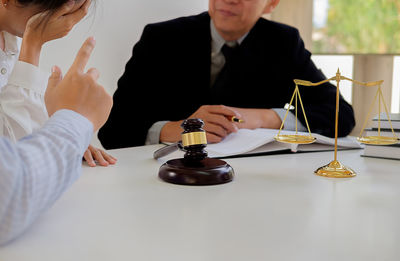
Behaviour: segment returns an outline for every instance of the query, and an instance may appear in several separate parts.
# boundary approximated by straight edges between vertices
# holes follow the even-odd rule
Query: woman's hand
[[[111,96],[107,92],[97,81],[100,75],[97,69],[91,67],[87,72],[85,68],[95,45],[95,41],[93,37],[89,37],[84,43],[78,52],[72,65],[63,78],[61,68],[53,66],[52,71],[45,94],[44,99],[47,111],[50,118],[56,111],[64,109],[75,111],[88,119],[93,125],[93,132],[97,131],[108,119],[113,103]]]
[[[75,24],[79,22],[88,12],[90,6],[91,0],[83,0],[77,1],[71,0],[65,4],[53,13],[47,18],[48,11],[36,14],[29,19],[23,36],[19,60],[38,66],[41,49],[44,43],[56,39],[64,37],[71,31]]]
[[[110,113],[113,102],[111,97],[102,86],[97,83],[99,72],[94,68],[89,69],[85,74],[85,68],[92,52],[95,46],[95,40],[91,37],[84,42],[75,59],[73,64],[63,79],[61,69],[56,66],[53,67],[53,72],[49,79],[44,99],[50,117],[58,110],[66,109],[77,112],[90,121],[93,125],[93,131],[97,131],[106,121]],[[102,166],[107,166],[110,164],[115,164],[117,160],[112,156],[101,150],[90,145],[84,155],[84,159],[88,162],[89,166],[96,166],[95,159]]]
[[[95,167],[96,165],[96,161],[102,166],[106,167],[110,164],[112,165],[116,163],[117,159],[114,157],[106,153],[105,151],[92,146],[93,145],[89,145],[89,146],[85,153],[84,154],[84,158],[90,167]]]

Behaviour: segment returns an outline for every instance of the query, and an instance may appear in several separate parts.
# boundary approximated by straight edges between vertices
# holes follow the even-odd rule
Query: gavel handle
[[[167,145],[157,150],[153,153],[153,157],[154,159],[158,159],[166,156],[172,153],[177,150],[183,150],[182,142],[180,141],[169,145]]]

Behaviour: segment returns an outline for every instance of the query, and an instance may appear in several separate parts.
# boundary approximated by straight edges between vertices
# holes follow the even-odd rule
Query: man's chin
[[[217,30],[226,36],[231,36],[229,35],[233,36],[239,34],[238,28],[236,27],[227,25],[227,26],[222,25],[220,26],[216,25]]]
[[[219,31],[230,32],[234,32],[238,30],[238,28],[241,28],[240,22],[239,25],[234,19],[228,18],[220,18],[222,19],[217,19],[217,21],[214,21],[214,23],[216,27]]]

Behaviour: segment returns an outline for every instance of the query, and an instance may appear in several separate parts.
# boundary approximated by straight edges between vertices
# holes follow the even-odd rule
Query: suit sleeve
[[[311,131],[317,133],[330,137],[335,137],[335,123],[336,101],[336,86],[326,82],[325,84],[313,87],[305,86],[299,86],[300,92],[307,118]],[[304,44],[297,30],[294,30],[294,40],[295,46],[292,48],[293,52],[292,54],[293,60],[292,74],[295,79],[301,79],[316,82],[322,81],[326,79],[325,75],[321,71],[317,69],[311,58],[311,54],[305,49]],[[355,125],[354,113],[351,105],[346,102],[340,94],[339,107],[338,130],[338,136],[346,136],[351,132]],[[302,113],[299,113],[299,119],[306,127],[306,122]]]

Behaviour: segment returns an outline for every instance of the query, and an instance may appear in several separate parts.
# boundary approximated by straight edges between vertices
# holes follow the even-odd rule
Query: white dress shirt
[[[21,139],[16,144],[5,137],[0,137],[0,245],[6,243],[22,233],[42,212],[49,208],[70,185],[80,176],[83,152],[87,149],[93,133],[93,126],[89,120],[77,113],[69,110],[62,110],[57,112],[45,123],[44,127]]]
[[[48,75],[42,72],[34,65],[23,62],[17,60],[19,51],[20,41],[17,37],[5,32],[0,32],[4,34],[5,44],[5,50],[0,50],[0,136],[4,136],[8,137],[14,142],[41,127],[49,117],[44,102],[44,95],[47,85],[48,79]]]

